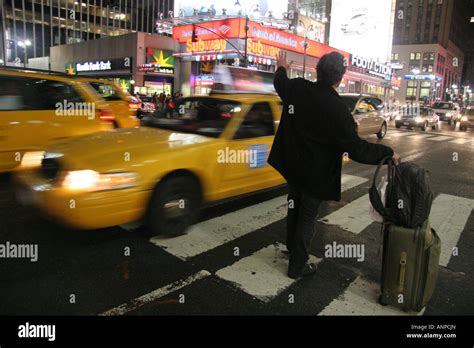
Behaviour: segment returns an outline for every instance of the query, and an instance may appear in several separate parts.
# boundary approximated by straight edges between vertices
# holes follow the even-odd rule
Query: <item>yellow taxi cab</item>
[[[111,132],[103,132],[69,139],[51,146],[47,149],[40,169],[18,172],[16,176],[22,198],[39,207],[45,214],[66,225],[80,229],[95,229],[142,220],[146,223],[148,234],[180,235],[193,222],[203,204],[266,189],[284,184],[284,179],[266,161],[272,144],[281,113],[281,101],[277,95],[249,94],[215,94],[208,96],[194,96],[181,99],[177,104],[170,118],[158,118],[150,120],[146,127],[121,129]]]
[[[63,74],[30,69],[23,69],[8,67],[0,67],[0,172],[10,171],[22,164],[25,167],[40,163],[42,151],[46,146],[57,141],[74,136],[112,129],[111,123],[104,120],[112,115],[109,105],[98,96],[91,86],[86,83],[72,79]]]
[[[98,79],[81,77],[79,80],[88,82],[100,95],[109,105],[113,113],[107,120],[111,121],[115,128],[126,128],[139,127],[140,123],[137,117],[137,104],[133,100],[131,95],[118,86],[115,82],[103,79]]]

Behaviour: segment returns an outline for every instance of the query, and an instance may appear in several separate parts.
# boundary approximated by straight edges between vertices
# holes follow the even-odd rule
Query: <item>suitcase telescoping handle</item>
[[[382,201],[381,197],[376,186],[377,179],[379,175],[380,170],[384,164],[388,164],[388,184],[386,190],[386,197],[389,197],[391,190],[392,183],[393,179],[394,162],[391,156],[388,156],[383,158],[380,162],[377,167],[373,178],[372,185],[369,190],[369,195],[370,201],[375,210],[386,220],[390,217],[390,207],[386,207]]]

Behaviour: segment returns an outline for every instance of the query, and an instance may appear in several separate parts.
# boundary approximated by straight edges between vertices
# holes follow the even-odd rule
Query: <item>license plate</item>
[[[403,125],[409,125],[409,122],[404,122]]]

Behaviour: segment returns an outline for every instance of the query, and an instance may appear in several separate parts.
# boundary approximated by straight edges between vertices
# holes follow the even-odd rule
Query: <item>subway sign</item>
[[[367,73],[380,77],[384,78],[386,80],[391,80],[392,74],[392,70],[391,66],[383,63],[377,62],[373,60],[362,57],[355,55],[351,55],[351,65],[358,68],[361,68],[367,71]]]

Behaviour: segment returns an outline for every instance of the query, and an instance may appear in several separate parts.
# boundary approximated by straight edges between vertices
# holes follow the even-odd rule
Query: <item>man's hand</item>
[[[394,160],[395,165],[397,165],[401,163],[401,158],[399,154],[395,152],[394,151],[394,155],[392,157],[393,162]]]
[[[285,69],[289,69],[291,66],[293,62],[294,61],[287,62],[287,55],[286,51],[280,50],[277,60],[277,67],[284,67]]]

